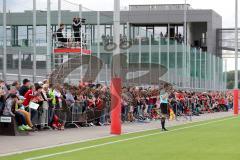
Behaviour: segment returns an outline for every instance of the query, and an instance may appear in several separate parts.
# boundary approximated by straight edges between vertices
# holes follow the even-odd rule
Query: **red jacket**
[[[33,92],[32,90],[28,90],[24,96],[25,99],[23,103],[24,106],[27,107],[32,99],[33,98],[34,98],[33,94],[32,96]]]

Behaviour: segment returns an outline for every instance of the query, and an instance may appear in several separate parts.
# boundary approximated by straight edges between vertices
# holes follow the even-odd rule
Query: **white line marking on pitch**
[[[10,152],[11,153],[0,154],[0,157],[9,156],[13,155],[26,153],[40,150],[49,149],[53,148],[58,147],[69,145],[81,143],[89,141],[97,140],[107,138],[114,137],[114,135],[108,135],[106,136],[98,137],[94,138],[90,138],[82,140],[79,140],[71,142],[66,142],[54,145],[47,146],[43,147],[36,147],[32,149],[26,149],[22,151]],[[127,135],[130,134],[143,132],[147,131],[151,131],[159,129],[159,127],[155,127],[157,128],[143,129],[135,131],[127,132],[128,133],[123,133],[123,135]],[[187,123],[179,124],[171,126],[169,127],[175,127],[187,124],[203,122],[207,120],[198,120],[200,121],[196,120],[198,121],[192,121]],[[217,117],[219,118],[207,119],[208,120],[212,120],[222,118],[228,118],[226,117]]]
[[[117,143],[122,142],[133,140],[146,137],[157,135],[163,134],[171,132],[179,131],[182,130],[196,127],[210,124],[220,122],[229,120],[237,118],[238,117],[232,117],[230,118],[229,118],[213,121],[208,122],[185,127],[174,129],[167,132],[160,132],[138,136],[130,138],[123,139],[110,142],[108,142],[100,144],[84,147],[74,149],[66,151],[59,152],[51,154],[42,155],[42,156],[33,157],[25,159],[23,160],[36,160],[45,158],[54,157],[54,156],[66,154],[79,151],[95,148],[108,145]]]

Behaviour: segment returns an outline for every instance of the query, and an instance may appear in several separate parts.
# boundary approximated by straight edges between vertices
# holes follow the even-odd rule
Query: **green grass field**
[[[157,160],[161,159],[166,160],[240,160],[240,118],[228,118],[196,123],[192,123],[176,127],[169,128],[170,132],[162,132],[159,130],[155,130],[118,136],[96,140],[75,144],[36,151],[4,157],[0,157],[0,160],[75,160],[151,160]]]

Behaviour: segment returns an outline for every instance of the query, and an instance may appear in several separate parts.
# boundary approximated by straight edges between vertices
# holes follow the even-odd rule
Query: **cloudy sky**
[[[214,10],[222,16],[223,20],[223,27],[234,27],[235,4],[235,0],[187,0],[187,3],[191,5],[193,9],[212,9]],[[62,0],[62,9],[65,10],[78,10],[78,5],[76,5],[81,3],[84,8],[84,10],[113,10],[113,6],[114,0]],[[121,0],[121,9],[127,9],[128,5],[133,4],[177,4],[184,3],[184,0]],[[7,6],[8,4],[7,10],[14,11],[32,10],[32,0],[7,0]],[[36,0],[37,2],[37,9],[40,10],[46,10],[46,4],[47,0]],[[233,59],[228,59],[228,70],[230,70],[234,69],[234,63]],[[51,0],[51,6],[53,10],[58,8],[57,7],[57,1],[59,0]],[[2,5],[2,0],[0,0],[0,6]],[[2,12],[2,7],[0,7],[0,12],[1,10]],[[240,21],[240,15],[239,17],[239,23]]]

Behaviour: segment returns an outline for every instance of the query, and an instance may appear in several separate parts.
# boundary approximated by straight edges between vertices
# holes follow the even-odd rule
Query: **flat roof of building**
[[[184,12],[183,10],[184,4],[162,4],[160,5],[130,5],[129,10],[121,11],[121,23],[124,24],[128,22],[134,24],[167,24],[169,23],[182,24],[184,19]],[[187,13],[187,22],[214,22],[215,20],[220,21],[222,20],[222,17],[212,9],[192,9],[189,4],[187,4],[188,8]],[[23,12],[8,12],[7,17],[7,25],[17,25],[21,26],[26,25],[33,25],[32,19],[33,21],[32,14],[33,14],[31,10],[27,10]],[[66,24],[72,24],[72,18],[79,15],[79,11],[62,10],[62,22]],[[113,24],[113,11],[100,11],[100,24]],[[88,24],[97,24],[97,11],[82,11],[83,18],[86,18]],[[47,11],[37,10],[37,25],[46,25],[47,21],[46,19],[47,15]],[[51,21],[52,25],[58,25],[58,10],[51,10]],[[2,18],[3,14],[0,12],[0,25],[2,25]]]

